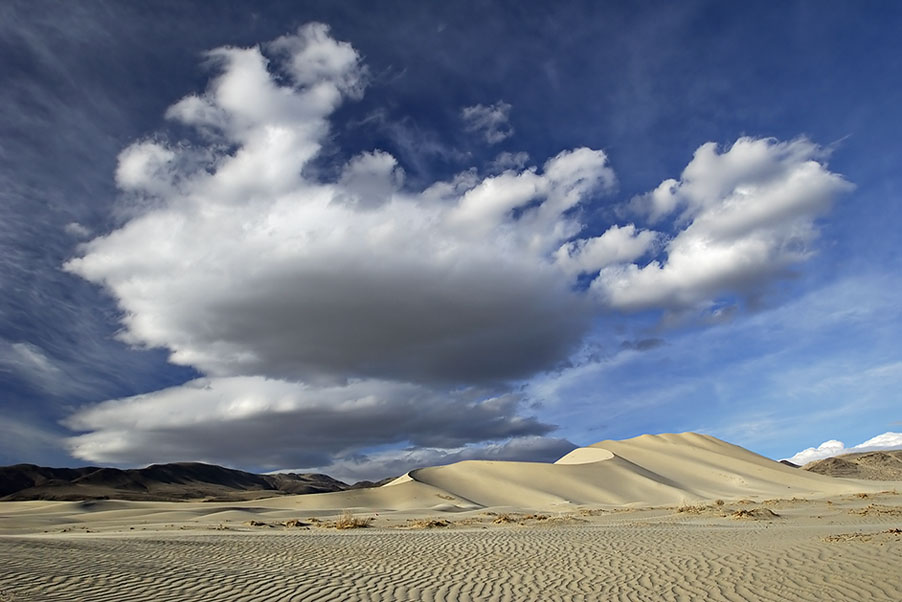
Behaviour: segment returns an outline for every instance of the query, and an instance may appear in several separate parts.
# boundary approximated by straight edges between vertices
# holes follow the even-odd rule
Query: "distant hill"
[[[836,477],[875,480],[902,480],[902,450],[893,450],[889,451],[880,451],[862,452],[842,455],[811,462],[803,466],[802,469],[819,474]]]
[[[375,486],[382,483],[362,482],[350,485],[323,474],[297,474],[293,473],[262,475],[201,463],[172,463],[152,465],[141,469],[123,469],[95,467],[71,468],[50,468],[27,464],[0,467],[0,500],[62,500],[117,499],[141,501],[174,501],[183,500],[236,501],[291,494],[323,493]]]

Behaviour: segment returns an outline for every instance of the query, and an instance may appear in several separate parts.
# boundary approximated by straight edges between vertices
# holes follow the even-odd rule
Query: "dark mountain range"
[[[0,500],[64,500],[117,499],[145,501],[173,501],[182,500],[235,501],[283,495],[333,492],[356,488],[376,486],[383,483],[362,482],[350,485],[323,474],[301,474],[291,473],[263,475],[201,463],[188,462],[152,465],[141,469],[123,469],[95,467],[69,468],[50,468],[27,464],[0,467]]]

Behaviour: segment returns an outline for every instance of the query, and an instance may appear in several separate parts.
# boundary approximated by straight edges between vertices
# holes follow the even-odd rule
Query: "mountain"
[[[846,454],[811,462],[802,467],[805,470],[824,475],[836,477],[875,480],[902,480],[902,450],[891,450],[889,451],[875,451]]]
[[[152,465],[141,469],[123,469],[96,467],[68,468],[50,468],[27,464],[0,467],[0,501],[41,499],[52,500],[118,499],[142,501],[169,501],[182,500],[235,501],[290,494],[324,493],[369,486],[365,483],[350,485],[322,474],[299,474],[293,473],[262,475],[201,463],[188,462]]]

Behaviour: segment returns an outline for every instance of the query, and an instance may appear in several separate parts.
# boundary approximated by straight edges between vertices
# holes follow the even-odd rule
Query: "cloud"
[[[269,44],[247,48],[224,47],[206,54],[213,75],[205,91],[179,99],[165,114],[186,137],[175,141],[160,132],[122,150],[115,175],[125,219],[120,228],[82,244],[64,269],[106,289],[121,309],[121,339],[134,346],[166,349],[172,363],[195,369],[207,378],[142,396],[110,400],[75,412],[65,424],[83,433],[70,440],[73,456],[93,461],[136,463],[190,458],[278,466],[318,466],[364,452],[367,447],[405,444],[444,450],[550,433],[553,427],[521,415],[519,395],[499,393],[515,382],[563,365],[580,346],[600,314],[609,310],[665,309],[703,306],[726,294],[752,293],[808,254],[816,229],[813,221],[848,184],[818,161],[822,151],[809,142],[742,139],[721,155],[712,144],[701,147],[679,181],[633,202],[653,224],[677,211],[675,236],[631,223],[592,233],[582,218],[586,204],[614,191],[618,181],[603,150],[575,147],[526,168],[526,155],[501,156],[491,176],[475,168],[422,188],[411,188],[399,159],[377,148],[323,171],[312,165],[330,136],[331,117],[343,102],[361,97],[367,80],[367,70],[351,45],[333,40],[325,26],[314,23]],[[512,131],[507,124],[508,104],[464,109],[488,138]],[[318,172],[339,174],[328,181]]]
[[[572,275],[595,272],[612,265],[632,262],[651,251],[658,240],[659,234],[648,230],[638,231],[633,223],[622,227],[613,226],[600,236],[572,241],[559,248],[555,255],[559,266],[566,272]]]
[[[33,387],[44,392],[54,394],[60,394],[73,390],[73,381],[57,361],[48,356],[41,347],[27,342],[10,342],[0,338],[0,374],[5,373],[10,374],[26,382]]]
[[[376,479],[402,475],[416,468],[442,465],[469,460],[513,461],[532,462],[553,462],[578,447],[565,439],[536,436],[524,436],[493,444],[467,446],[450,449],[430,448],[426,447],[395,450],[387,450],[366,454],[358,454],[340,458],[327,465],[318,467],[317,470],[349,483],[367,479]],[[280,470],[280,472],[301,472],[306,469]]]
[[[90,229],[83,225],[77,222],[71,222],[65,225],[64,230],[67,234],[77,238],[88,238],[92,233]]]
[[[486,142],[490,144],[495,144],[508,138],[514,134],[514,130],[509,121],[511,105],[502,101],[499,101],[491,105],[484,105],[480,104],[464,107],[461,112],[461,116],[465,124],[466,131],[482,134]]]
[[[453,449],[475,442],[548,434],[555,427],[518,414],[522,400],[518,394],[504,393],[495,395],[480,389],[437,391],[413,384],[383,381],[357,381],[345,385],[320,387],[258,377],[202,378],[173,388],[84,407],[63,422],[70,429],[89,432],[69,438],[66,443],[73,457],[88,461],[139,464],[168,461],[193,460],[274,468],[289,466],[314,467],[328,463],[332,457],[354,455],[368,447],[402,443],[428,448]]]
[[[790,266],[808,258],[812,253],[811,244],[818,234],[814,219],[827,211],[836,195],[852,189],[852,185],[817,161],[825,154],[818,146],[802,138],[789,142],[780,142],[770,139],[741,138],[722,154],[714,143],[701,145],[679,180],[666,180],[652,192],[633,200],[633,207],[643,212],[654,222],[679,210],[676,222],[681,228],[665,245],[666,258],[641,266],[634,263],[604,267],[591,286],[606,305],[614,309],[629,311],[662,308],[679,311],[706,305],[719,296],[732,294],[755,296],[774,278],[786,274]]]
[[[258,49],[219,48],[209,54],[221,71],[204,94],[186,96],[167,111],[169,118],[200,129],[214,140],[202,147],[156,139],[137,142],[121,153],[116,183],[143,209],[120,229],[86,243],[65,268],[112,291],[125,314],[123,339],[132,344],[168,348],[173,363],[195,367],[210,376],[262,375],[274,378],[335,381],[353,377],[398,379],[422,382],[475,382],[524,377],[565,359],[590,323],[593,310],[585,296],[573,291],[568,277],[549,261],[550,252],[583,227],[568,213],[588,196],[609,189],[614,178],[603,152],[584,148],[561,152],[538,170],[509,171],[481,180],[459,178],[444,187],[439,183],[420,193],[401,190],[403,173],[393,156],[381,151],[359,154],[345,165],[337,182],[318,182],[302,175],[329,130],[325,117],[338,106],[360,67],[343,48],[341,60],[316,61],[316,77],[297,72],[305,62],[280,54],[268,61]],[[297,32],[298,42],[281,41],[280,50],[299,48],[316,57],[336,47],[321,36],[323,28],[307,26]],[[266,66],[289,71],[294,83],[283,86]],[[322,42],[327,49],[315,52],[310,48]]]
[[[902,433],[886,432],[857,445],[848,448],[841,440],[829,440],[824,442],[817,447],[809,447],[786,459],[796,464],[803,465],[814,461],[849,453],[898,449],[902,449]]]
[[[516,170],[520,170],[524,168],[529,160],[529,155],[525,152],[520,152],[512,153],[506,151],[498,154],[494,160],[489,165],[489,170],[493,173],[498,173],[512,169]]]

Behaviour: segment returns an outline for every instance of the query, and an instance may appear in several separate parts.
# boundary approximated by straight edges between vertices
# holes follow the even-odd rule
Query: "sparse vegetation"
[[[751,509],[740,509],[732,512],[730,516],[734,519],[743,519],[766,520],[779,517],[780,515],[767,508],[755,508]]]
[[[347,529],[364,528],[369,527],[373,517],[355,517],[350,510],[345,510],[337,520],[329,526],[342,530]]]
[[[445,519],[426,518],[428,519],[412,519],[408,521],[408,525],[412,528],[424,529],[441,528],[447,527],[451,525],[451,522]]]
[[[496,516],[492,522],[495,524],[523,524],[530,521],[544,521],[549,519],[548,515],[540,514],[531,514],[525,515],[504,513]]]
[[[865,515],[879,515],[902,516],[902,506],[895,506],[875,504],[872,503],[863,508],[857,509],[851,509],[847,512],[851,514]]]

